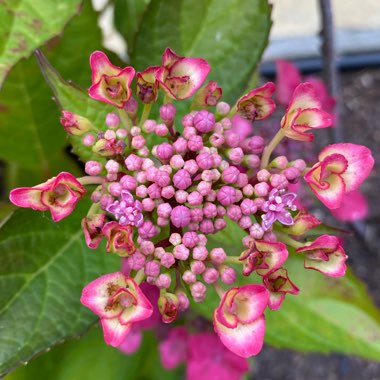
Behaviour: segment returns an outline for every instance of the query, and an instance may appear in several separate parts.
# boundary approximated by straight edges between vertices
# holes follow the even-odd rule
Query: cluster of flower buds
[[[303,178],[320,201],[330,209],[339,207],[345,194],[356,190],[371,171],[373,164],[371,153],[366,147],[345,143],[329,145],[319,154],[319,161],[309,168],[303,159],[289,161],[285,155],[274,156],[273,151],[285,137],[300,141],[313,141],[312,130],[331,126],[332,117],[323,110],[312,84],[304,83],[297,86],[281,123],[281,127],[270,142],[255,134],[252,124],[273,114],[276,106],[272,98],[276,86],[272,82],[248,92],[233,105],[220,101],[222,90],[216,82],[210,81],[201,88],[211,68],[205,59],[181,57],[166,48],[161,66],[154,66],[136,74],[135,90],[131,87],[135,73],[132,67],[122,69],[111,64],[104,53],[98,51],[91,54],[92,84],[88,92],[92,98],[116,106],[115,111],[107,115],[103,126],[94,126],[85,117],[64,111],[61,121],[67,133],[81,136],[84,148],[89,150],[93,158],[85,163],[86,176],[77,179],[68,173],[63,173],[41,185],[12,190],[10,200],[18,206],[51,211],[53,220],[57,221],[68,215],[85,192],[84,186],[97,185],[91,195],[92,205],[82,222],[86,244],[94,250],[102,240],[106,240],[106,251],[123,257],[122,270],[96,279],[84,288],[81,302],[101,318],[106,343],[119,347],[129,334],[134,323],[150,318],[156,306],[165,324],[173,321],[194,302],[204,302],[208,288],[213,288],[222,300],[213,317],[214,329],[226,347],[241,357],[255,355],[261,350],[265,329],[265,309],[279,309],[286,294],[297,294],[299,290],[289,277],[283,265],[290,254],[303,255],[306,269],[313,269],[329,276],[342,276],[345,272],[346,255],[336,236],[324,235],[309,239],[306,234],[321,222],[303,209],[297,209],[295,192],[291,191],[292,186]],[[241,243],[243,254],[234,256],[216,243],[212,236],[238,227],[246,234]],[[158,288],[160,294],[156,305],[152,305],[139,287],[143,281]],[[187,99],[195,94],[189,113],[177,115],[174,101]],[[237,280],[239,274],[252,277],[250,285],[237,286]],[[148,118],[153,104],[158,103],[159,120]]]

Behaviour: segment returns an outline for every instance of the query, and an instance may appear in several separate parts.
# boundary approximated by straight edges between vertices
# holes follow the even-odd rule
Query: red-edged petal
[[[266,275],[276,270],[281,267],[283,263],[288,259],[288,253],[286,245],[280,242],[275,242],[261,241],[257,240],[255,243],[258,250],[262,252],[268,252],[268,255],[265,256],[265,261],[268,265],[268,269],[258,269],[257,273],[262,276]]]
[[[278,310],[281,306],[285,298],[286,293],[282,292],[270,292],[270,295],[268,303],[268,307],[272,310]]]
[[[168,48],[166,48],[162,56],[162,66],[165,67],[169,68],[173,66],[176,62],[184,58],[186,58],[185,57],[177,55],[172,49]]]
[[[360,191],[356,190],[355,191],[348,193],[344,195],[342,203],[340,207],[335,209],[331,210],[332,215],[337,219],[343,221],[355,221],[363,219],[367,217],[368,213],[368,203],[364,195]]]
[[[90,56],[90,64],[92,72],[92,84],[98,83],[102,76],[102,75],[113,76],[117,75],[121,70],[120,68],[111,64],[106,54],[101,51],[94,51]]]
[[[231,351],[237,355],[246,358],[258,354],[261,350],[263,345],[265,332],[265,317],[263,315],[253,322],[248,324],[240,324],[235,328],[230,328],[226,327],[217,320],[215,312],[214,314],[213,322],[215,331],[221,340],[222,343]]]
[[[126,287],[126,276],[120,272],[115,272],[100,277],[90,283],[83,288],[81,299],[80,298],[81,303],[102,318],[116,318],[122,311],[122,306],[112,307],[108,307],[110,298],[117,289]]]
[[[293,94],[291,103],[288,108],[287,113],[300,109],[316,108],[321,109],[321,102],[312,84],[306,82],[298,85],[295,90]]]
[[[106,344],[113,346],[113,347],[117,347],[122,344],[128,334],[131,330],[132,324],[123,325],[119,322],[117,318],[107,319],[102,318],[101,321],[104,337]]]
[[[323,149],[320,153],[318,158],[321,161],[331,154],[340,154],[344,156],[348,162],[348,166],[346,170],[342,175],[346,188],[346,192],[350,192],[356,190],[360,185],[369,175],[374,165],[374,159],[372,156],[370,149],[364,146],[350,143],[340,143],[338,144],[332,144]]]
[[[37,189],[28,187],[19,188],[13,189],[10,193],[9,198],[12,203],[19,207],[27,208],[31,208],[35,210],[44,211],[48,210],[48,207],[44,204],[43,204],[41,200],[42,190]]]

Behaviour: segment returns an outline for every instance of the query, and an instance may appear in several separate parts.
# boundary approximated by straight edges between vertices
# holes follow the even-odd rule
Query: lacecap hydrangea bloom
[[[285,155],[274,155],[274,150],[284,138],[308,142],[313,140],[315,130],[331,126],[333,117],[324,110],[312,83],[301,83],[296,86],[278,131],[270,142],[253,132],[256,120],[265,120],[275,111],[275,84],[268,83],[247,93],[231,105],[221,101],[222,89],[215,81],[204,83],[211,67],[205,59],[179,56],[169,48],[163,53],[161,66],[152,66],[137,74],[132,67],[120,68],[111,64],[104,52],[96,51],[91,55],[92,83],[88,93],[93,99],[115,106],[115,111],[107,114],[104,125],[94,125],[84,116],[63,109],[61,122],[67,133],[82,137],[83,147],[92,153],[92,159],[85,163],[86,176],[79,178],[64,172],[38,186],[11,190],[10,199],[16,206],[51,212],[54,222],[69,215],[86,192],[85,186],[96,185],[91,195],[92,206],[81,222],[85,240],[89,248],[96,249],[102,240],[106,240],[106,251],[123,257],[123,268],[120,272],[105,274],[84,287],[81,302],[99,316],[107,345],[121,346],[143,321],[151,318],[156,308],[165,324],[175,321],[194,303],[205,302],[206,294],[212,287],[220,297],[220,304],[213,313],[214,330],[226,348],[243,358],[258,354],[262,348],[265,332],[265,313],[279,309],[287,294],[295,295],[300,291],[283,265],[291,254],[304,256],[305,268],[316,270],[328,276],[340,277],[345,274],[347,257],[338,237],[326,234],[307,238],[307,232],[322,223],[306,210],[297,208],[297,196],[293,185],[304,180],[319,200],[330,209],[338,208],[347,194],[356,190],[369,174],[374,162],[370,152],[366,147],[347,143],[331,144],[321,151],[316,162],[308,166],[302,158],[289,161]],[[235,256],[214,239],[211,247],[210,237],[223,231],[239,227],[244,233],[239,254]],[[188,113],[178,116],[176,103],[194,96]],[[155,287],[159,294],[154,306],[143,290],[142,283]],[[239,286],[237,280],[242,275],[246,276],[245,285]],[[148,118],[152,110],[160,116],[156,119]]]

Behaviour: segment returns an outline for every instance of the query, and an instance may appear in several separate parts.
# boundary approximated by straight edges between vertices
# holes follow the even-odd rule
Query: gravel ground
[[[369,215],[366,221],[355,225],[357,230],[361,230],[360,234],[356,233],[346,239],[346,250],[349,256],[349,262],[357,276],[367,284],[369,292],[379,308],[380,306],[380,204],[377,197],[380,185],[380,69],[368,69],[356,72],[349,72],[341,74],[341,103],[342,127],[345,141],[368,146],[372,151],[376,161],[375,168],[369,179],[361,187],[369,202]],[[306,354],[285,350],[279,350],[266,346],[256,360],[251,379],[270,380],[321,380],[380,380],[380,363],[372,362],[355,357],[338,354]],[[325,135],[322,144],[326,141],[327,135]]]

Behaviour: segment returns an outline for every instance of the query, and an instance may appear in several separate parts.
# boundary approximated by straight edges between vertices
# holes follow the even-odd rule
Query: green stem
[[[280,241],[296,249],[304,246],[304,244],[295,240],[291,238],[286,234],[278,231],[275,231],[276,235]]]
[[[237,112],[237,104],[235,104],[231,109],[230,111],[226,117],[228,118],[232,118]]]
[[[87,215],[88,216],[89,216],[97,214],[100,209],[100,205],[98,201],[97,203],[93,203],[89,209]]]
[[[145,277],[144,269],[140,269],[136,274],[134,278],[134,280],[139,286],[143,280],[144,280],[146,276]]]
[[[242,265],[243,263],[243,261],[240,261],[238,256],[227,256],[227,257],[224,262],[225,263],[234,264],[238,264]]]
[[[85,186],[86,185],[93,185],[98,184],[96,185],[102,184],[107,180],[103,177],[97,176],[85,176],[83,177],[77,178],[78,182]]]
[[[120,118],[125,128],[126,128],[129,132],[132,126],[132,122],[129,116],[125,110],[119,108],[118,111]]]
[[[262,169],[266,167],[267,167],[268,163],[269,163],[270,157],[273,151],[282,140],[285,136],[282,130],[283,129],[280,129],[270,142],[264,149],[263,156],[262,154],[261,167]]]
[[[144,104],[144,106],[143,110],[139,124],[140,128],[144,123],[149,117],[152,106],[152,104],[150,103],[148,104]]]
[[[163,104],[171,103],[172,102],[172,98],[166,94],[165,95],[163,100]]]
[[[215,290],[221,299],[224,295],[225,291],[218,283],[214,283],[213,286]]]

